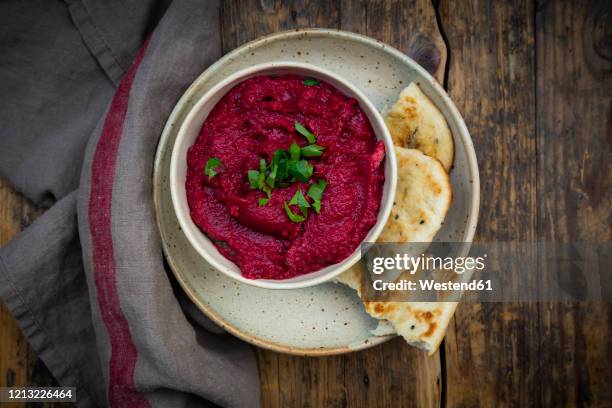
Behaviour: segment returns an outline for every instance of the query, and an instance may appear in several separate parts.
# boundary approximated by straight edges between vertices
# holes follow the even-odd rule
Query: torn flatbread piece
[[[399,147],[395,147],[398,167],[398,177],[395,201],[386,225],[378,239],[378,242],[404,243],[409,242],[431,242],[443,223],[452,200],[452,190],[448,174],[439,162],[431,157],[424,154],[418,150]]]
[[[445,335],[447,327],[457,306],[457,302],[399,302],[395,301],[389,302],[364,301],[364,308],[369,315],[380,320],[379,324],[371,333],[376,336],[384,336],[396,333],[402,336],[407,343],[432,354],[436,351]],[[355,289],[361,298],[365,285],[370,285],[370,278],[364,270],[362,264],[357,264],[339,276],[337,281]]]
[[[395,147],[398,166],[398,177],[396,199],[389,219],[377,242],[412,242],[431,242],[441,227],[451,203],[452,193],[448,175],[440,162],[415,149]],[[453,315],[456,306],[456,302],[363,302],[367,313],[373,317],[381,320],[381,324],[373,331],[373,335],[389,335],[392,328],[410,344],[425,350],[431,354],[437,349],[446,332],[447,325]],[[358,295],[363,298],[363,289],[370,284],[370,277],[359,262],[338,277],[337,281],[346,285],[357,291]]]
[[[396,332],[400,335],[410,344],[426,351],[431,355],[436,351],[445,335],[447,327],[457,306],[457,302],[364,302],[366,312],[373,317],[379,319],[384,319],[392,325]]]
[[[413,82],[401,92],[397,101],[386,113],[385,121],[396,146],[418,149],[427,155],[440,161],[447,172],[451,169],[454,153],[454,146],[452,134],[442,113],[422,91],[417,84]]]

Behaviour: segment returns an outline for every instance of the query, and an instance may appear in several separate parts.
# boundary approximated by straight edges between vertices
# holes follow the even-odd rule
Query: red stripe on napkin
[[[137,351],[131,336],[128,322],[122,311],[116,285],[116,272],[111,227],[112,197],[117,154],[127,110],[130,89],[138,67],[145,53],[148,44],[145,43],[128,72],[121,81],[111,102],[110,108],[105,119],[104,126],[93,157],[91,187],[88,211],[90,230],[91,234],[94,277],[99,307],[103,321],[106,327],[111,346],[111,352],[109,364],[109,385],[108,396],[111,407],[150,407],[146,398],[135,389],[134,374],[137,357]]]

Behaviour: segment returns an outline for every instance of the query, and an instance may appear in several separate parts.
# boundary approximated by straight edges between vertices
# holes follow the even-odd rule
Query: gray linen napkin
[[[221,334],[183,298],[179,299],[196,318],[186,318],[164,266],[159,236],[154,219],[151,178],[156,145],[166,119],[183,91],[220,53],[217,2],[177,0],[171,4],[144,45],[140,46],[156,16],[166,6],[150,1],[109,1],[70,0],[64,3],[44,1],[1,2],[0,11],[0,113],[0,173],[33,202],[51,208],[0,251],[0,296],[17,320],[29,341],[61,384],[76,387],[79,406],[171,407],[220,405],[246,407],[259,405],[259,392],[255,362],[251,347],[226,334]]]

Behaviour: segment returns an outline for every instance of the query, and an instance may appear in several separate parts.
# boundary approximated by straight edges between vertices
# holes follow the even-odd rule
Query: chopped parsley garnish
[[[311,206],[304,196],[301,190],[298,189],[292,198],[289,202],[288,205],[297,205],[304,217],[308,217],[308,210]]]
[[[248,170],[247,175],[251,189],[258,189],[263,192],[267,194],[267,199],[259,199],[259,205],[262,206],[267,204],[271,196],[272,187],[267,184],[266,177],[266,168],[267,168],[265,159],[260,159],[260,170]]]
[[[289,162],[288,167],[288,171],[291,176],[298,181],[307,182],[313,173],[313,166],[307,161],[301,158],[301,160]]]
[[[300,147],[295,142],[290,146],[289,151],[289,155],[291,159],[296,161],[299,160],[301,151]]]
[[[302,157],[318,157],[322,155],[323,153],[323,147],[319,145],[313,144],[301,148],[301,153]]]
[[[257,199],[259,206],[266,206],[270,201],[273,189],[288,187],[290,183],[299,182],[310,183],[315,168],[305,158],[322,156],[324,147],[313,143],[317,137],[297,122],[295,123],[296,130],[306,137],[312,143],[302,148],[294,141],[287,150],[279,149],[275,151],[269,164],[262,158],[259,163],[259,170],[247,170],[247,177],[251,189],[256,189],[265,193],[266,197]],[[303,222],[308,216],[308,209],[313,208],[319,214],[321,206],[321,196],[328,183],[324,180],[320,180],[310,186],[307,195],[313,200],[311,204],[306,198],[301,190],[297,190],[292,199],[284,204],[285,210],[290,220],[294,222]],[[294,205],[298,207],[302,215],[293,213],[289,205]]]
[[[256,170],[248,170],[248,173],[247,173],[251,189],[259,188],[259,176],[260,172]]]
[[[264,191],[265,186],[264,181],[265,183],[266,169],[266,163],[264,158],[260,159],[260,169],[258,175],[257,182],[257,186],[260,190]]]
[[[285,212],[291,221],[296,223],[305,221],[308,216],[308,210],[311,206],[305,197],[300,189],[298,189],[293,196],[289,202],[284,203]],[[297,206],[300,211],[303,215],[296,214],[292,211],[290,207],[292,205]]]
[[[270,171],[268,176],[266,179],[266,183],[272,188],[276,187],[275,186],[278,169],[278,164],[273,161],[270,167]]]
[[[268,202],[271,197],[271,194],[272,190],[269,186],[264,184],[264,186],[261,190],[265,193],[266,193],[268,200]],[[264,204],[263,205],[267,204],[267,202]],[[260,201],[260,205],[262,205],[261,203]]]
[[[311,78],[306,78],[305,80],[304,78],[303,84],[308,86],[312,86],[317,85],[320,83],[317,79]]]
[[[301,124],[299,122],[295,122],[294,125],[295,129],[308,140],[308,142],[312,144],[316,143],[316,136],[312,132],[307,129]]]
[[[313,201],[312,206],[317,214],[321,213],[320,212],[322,195],[328,183],[325,180],[321,179],[311,185],[308,190],[307,194]]]
[[[213,157],[209,158],[205,166],[205,175],[207,175],[209,180],[219,173],[215,170],[221,163],[221,161],[219,158]]]
[[[279,184],[282,183],[288,179],[288,155],[287,151],[282,150],[278,149],[275,153],[272,159],[270,167],[271,171],[275,175],[274,180],[275,184]]]
[[[302,222],[306,219],[305,217],[298,214],[293,213],[289,206],[287,202],[284,203],[284,208],[287,215],[291,221],[297,223]]]

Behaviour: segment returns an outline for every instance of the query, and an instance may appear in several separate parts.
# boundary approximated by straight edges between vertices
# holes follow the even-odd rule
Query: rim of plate
[[[466,242],[464,253],[468,252],[476,230],[479,214],[480,192],[480,179],[474,145],[464,120],[451,98],[437,81],[422,67],[412,59],[394,47],[367,36],[347,31],[324,28],[309,28],[289,30],[266,35],[246,43],[229,52],[212,64],[195,79],[177,102],[166,122],[159,140],[154,161],[153,178],[158,179],[161,169],[162,146],[165,146],[175,122],[198,87],[220,67],[245,51],[272,41],[303,36],[329,36],[380,48],[411,67],[427,80],[448,107],[450,116],[456,123],[459,130],[458,138],[464,145],[473,188],[471,205],[462,242]],[[282,353],[305,356],[320,356],[342,354],[366,349],[390,340],[398,335],[374,337],[352,347],[346,346],[327,348],[301,348],[275,343],[241,331],[227,322],[196,295],[194,290],[184,278],[169,252],[158,213],[160,212],[159,187],[153,182],[153,196],[156,221],[161,237],[163,251],[167,261],[182,289],[196,306],[215,323],[235,336],[256,346]]]

